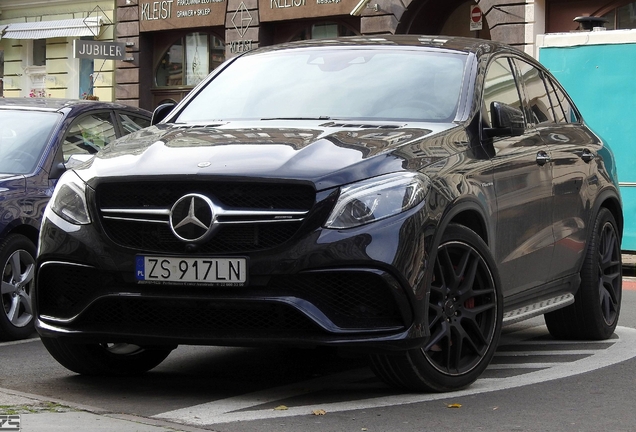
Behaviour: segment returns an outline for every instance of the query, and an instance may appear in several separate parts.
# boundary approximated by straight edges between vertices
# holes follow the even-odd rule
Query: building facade
[[[102,100],[115,100],[150,110],[164,102],[180,100],[213,69],[226,59],[253,48],[296,40],[352,35],[413,34],[470,36],[506,42],[535,56],[535,40],[539,34],[577,30],[579,24],[572,20],[578,16],[606,16],[608,28],[627,28],[634,23],[635,2],[616,0],[431,0],[121,0],[99,1],[65,0],[0,0],[0,42],[2,94],[7,97],[45,96],[50,97],[96,97]],[[89,42],[94,45],[81,45],[92,54],[81,56],[77,46]],[[109,56],[113,51],[122,55]]]
[[[0,64],[0,75],[2,79],[2,96],[7,97],[25,97],[98,98],[105,101],[113,101],[115,96],[114,88],[115,62],[110,55],[112,47],[107,51],[105,45],[95,45],[94,40],[100,44],[113,41],[115,33],[115,0],[107,1],[30,0],[20,1],[0,0],[0,52],[3,60]],[[90,51],[86,56],[81,54],[86,50]],[[81,47],[82,42],[89,43]]]
[[[166,101],[179,101],[210,71],[224,60],[256,47],[296,40],[352,35],[410,34],[449,34],[498,39],[523,47],[526,43],[527,11],[534,2],[521,6],[511,1],[502,5],[502,0],[481,0],[479,4],[484,14],[479,16],[480,27],[471,26],[471,11],[475,4],[472,0],[448,0],[444,2],[429,0],[186,0],[117,0],[117,39],[137,47],[133,62],[118,62],[116,69],[116,99],[128,103],[151,109]],[[489,25],[490,20],[499,24],[493,26]]]

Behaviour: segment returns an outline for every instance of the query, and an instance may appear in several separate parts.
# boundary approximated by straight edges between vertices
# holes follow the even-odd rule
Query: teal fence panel
[[[586,123],[609,144],[616,157],[619,181],[624,208],[625,227],[622,248],[626,251],[636,251],[636,77],[636,42],[623,44],[587,45],[560,47],[540,47],[539,52],[539,61],[549,69],[565,88],[581,112]]]

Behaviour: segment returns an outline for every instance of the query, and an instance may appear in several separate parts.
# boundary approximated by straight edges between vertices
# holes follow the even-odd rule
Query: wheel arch
[[[18,234],[22,235],[27,238],[37,247],[38,242],[39,232],[36,228],[30,225],[26,224],[20,224],[6,231],[3,236],[3,239],[7,237],[12,234]]]
[[[445,233],[451,224],[455,224],[463,226],[476,233],[479,238],[481,238],[489,249],[493,243],[493,229],[489,227],[487,213],[483,203],[475,198],[468,196],[459,197],[446,206],[444,210],[435,218],[440,221],[435,225],[435,230],[427,246],[428,254],[428,262],[433,263],[439,246]],[[420,297],[422,301],[428,301],[428,295],[423,295],[429,289],[427,281],[431,278],[435,266],[427,264],[425,270],[427,276],[422,278],[418,286],[417,291],[423,293]],[[422,309],[426,311],[422,316],[415,312],[414,319],[418,324],[425,325],[428,321],[428,304]]]
[[[444,215],[438,229],[438,240],[451,222],[452,223],[464,226],[472,230],[490,247],[492,243],[491,240],[491,230],[488,226],[486,212],[481,203],[475,200],[467,198],[458,201],[450,207]]]
[[[600,193],[595,202],[594,207],[587,225],[593,224],[593,222],[601,208],[606,208],[611,212],[617,224],[620,236],[622,238],[624,226],[624,220],[621,201],[619,195],[613,190],[606,190]],[[588,242],[589,240],[590,234],[588,234]]]
[[[612,214],[618,226],[619,232],[622,239],[624,225],[624,218],[620,201],[616,196],[607,196],[602,202],[598,208],[603,207],[608,209]]]

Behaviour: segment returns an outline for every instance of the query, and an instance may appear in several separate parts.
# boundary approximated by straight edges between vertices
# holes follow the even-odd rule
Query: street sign
[[[470,31],[477,31],[482,30],[483,24],[483,15],[480,6],[475,5],[470,8]]]
[[[121,42],[109,42],[101,41],[76,39],[74,42],[74,57],[77,58],[105,59],[110,60],[123,60],[125,57],[125,43]]]

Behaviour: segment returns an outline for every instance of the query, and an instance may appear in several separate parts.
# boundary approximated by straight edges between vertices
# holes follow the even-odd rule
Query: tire
[[[452,391],[464,388],[471,384],[481,375],[492,359],[500,337],[503,313],[501,286],[496,266],[487,246],[477,234],[469,229],[458,225],[450,225],[444,234],[436,253],[433,270],[429,280],[428,323],[431,336],[424,346],[401,353],[389,354],[375,354],[370,357],[371,367],[378,377],[390,385],[413,391],[438,392]]]
[[[558,339],[575,339],[602,340],[607,339],[613,334],[618,322],[620,312],[622,293],[622,268],[620,239],[616,222],[612,214],[608,209],[602,208],[594,221],[592,236],[588,245],[581,272],[581,284],[575,296],[575,302],[567,307],[548,313],[544,315],[546,325],[551,335]]]
[[[0,311],[0,340],[14,340],[27,338],[34,333],[34,325],[31,296],[34,285],[34,278],[36,247],[27,237],[16,234],[10,234],[0,245],[0,265],[2,265],[2,279],[0,291],[0,303],[2,307]]]
[[[95,343],[89,344],[78,344],[63,338],[54,338],[42,337],[42,342],[51,355],[64,367],[76,373],[84,375],[113,376],[124,376],[141,374],[152,369],[161,363],[171,352],[173,348],[156,348],[150,349],[126,343],[106,344]]]

